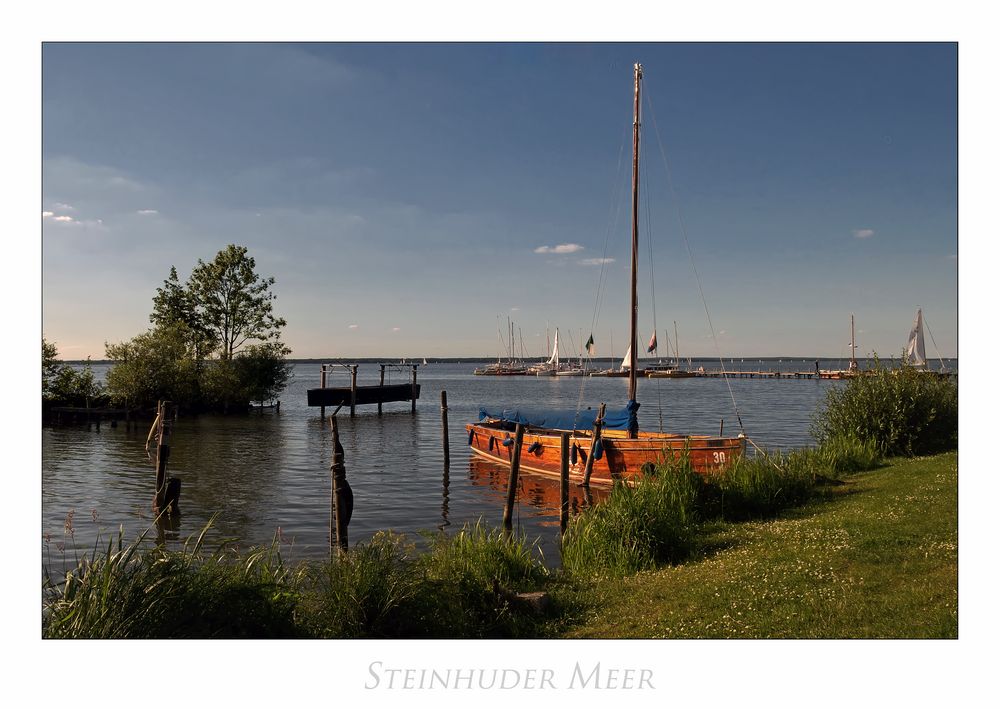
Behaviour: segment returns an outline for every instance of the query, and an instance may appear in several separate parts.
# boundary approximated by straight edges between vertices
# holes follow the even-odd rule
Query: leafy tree
[[[198,363],[210,354],[217,344],[212,331],[205,323],[198,310],[193,291],[188,287],[182,286],[178,278],[176,267],[171,266],[169,277],[163,281],[163,286],[157,289],[153,301],[153,311],[150,316],[150,322],[159,327],[168,326],[178,322],[187,326],[194,358]]]
[[[107,374],[107,389],[113,401],[129,406],[151,406],[161,399],[189,405],[197,402],[199,397],[199,375],[197,363],[190,345],[190,327],[176,320],[173,324],[159,326],[124,342],[106,345],[106,357],[118,362]]]
[[[292,374],[291,365],[284,359],[291,351],[281,343],[272,342],[247,346],[232,360],[236,366],[237,375],[244,388],[248,400],[261,402],[274,400],[286,386]]]
[[[58,351],[55,343],[47,342],[43,336],[42,345],[42,399],[50,405],[59,404],[74,406],[88,406],[103,395],[104,386],[96,381],[89,360],[82,370],[58,360]]]
[[[273,277],[263,278],[255,272],[255,260],[247,254],[247,247],[230,245],[217,254],[213,261],[206,263],[200,259],[189,280],[190,291],[204,325],[211,331],[219,345],[221,359],[230,360],[243,345],[251,341],[279,341],[281,328],[286,325],[286,320],[273,316],[273,302],[276,297],[270,289],[275,282]]]
[[[42,390],[43,398],[50,398],[53,384],[58,374],[60,364],[58,360],[58,351],[55,343],[51,343],[42,338]]]

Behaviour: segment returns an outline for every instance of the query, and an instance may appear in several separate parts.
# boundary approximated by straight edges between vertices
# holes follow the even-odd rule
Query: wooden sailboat
[[[518,423],[525,427],[519,469],[549,476],[559,476],[561,461],[561,435],[570,432],[570,479],[579,482],[583,481],[589,458],[593,457],[590,483],[608,485],[617,480],[631,480],[641,476],[645,465],[687,455],[695,470],[702,473],[725,468],[736,458],[745,454],[746,437],[701,436],[641,431],[638,424],[637,379],[637,302],[640,100],[642,68],[637,62],[634,67],[634,93],[630,315],[630,346],[626,357],[628,373],[628,401],[622,409],[612,410],[586,408],[573,411],[531,411],[520,409],[491,409],[481,406],[479,422],[466,425],[472,454],[508,466],[513,456],[514,432]]]
[[[661,365],[653,366],[647,366],[646,376],[652,378],[689,378],[697,376],[695,372],[688,370],[682,369],[680,365],[679,348],[679,343],[677,335],[677,325],[675,320],[674,323],[675,334],[674,341],[674,362]],[[669,352],[669,337],[667,343]]]

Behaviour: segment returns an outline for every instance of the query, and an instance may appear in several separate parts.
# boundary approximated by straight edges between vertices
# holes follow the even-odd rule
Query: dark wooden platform
[[[398,401],[410,401],[414,398],[419,398],[421,384],[414,385],[407,383],[402,384],[357,386],[356,392],[355,405],[377,404]],[[351,406],[351,387],[328,387],[307,390],[307,406]]]

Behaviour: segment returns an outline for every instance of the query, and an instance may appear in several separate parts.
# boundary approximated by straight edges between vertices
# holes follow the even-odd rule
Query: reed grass
[[[868,374],[848,380],[842,387],[829,388],[825,400],[813,418],[812,435],[822,444],[836,438],[850,438],[874,443],[880,454],[887,456],[910,456],[931,454],[957,448],[958,424],[958,387],[956,379],[938,377],[905,364],[899,369],[887,369],[876,359],[875,366]]]
[[[650,467],[642,483],[634,486],[618,481],[607,500],[572,521],[563,540],[562,551],[563,568],[571,575],[624,575],[651,568],[659,564],[678,561],[686,557],[692,548],[698,520],[697,507],[701,482],[685,457],[678,462]]]

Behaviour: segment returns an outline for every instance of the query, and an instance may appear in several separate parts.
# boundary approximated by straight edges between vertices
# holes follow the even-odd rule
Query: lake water
[[[477,363],[433,363],[417,371],[422,390],[414,416],[408,402],[386,404],[380,418],[374,406],[359,407],[353,420],[345,407],[338,416],[348,478],[356,499],[348,536],[352,544],[387,528],[418,539],[420,531],[454,530],[480,518],[492,526],[501,522],[506,482],[504,471],[470,459],[464,424],[477,418],[479,404],[551,407],[621,406],[626,399],[627,379],[611,378],[473,376]],[[306,389],[319,386],[319,364],[295,363],[293,381],[281,396],[280,414],[180,417],[174,429],[168,474],[182,479],[179,522],[158,534],[171,545],[197,532],[216,514],[211,538],[238,538],[240,545],[269,544],[280,527],[283,553],[292,558],[319,557],[329,552],[331,435],[317,409],[306,406]],[[133,432],[104,423],[99,431],[82,426],[45,426],[42,433],[42,517],[43,553],[55,563],[76,546],[82,553],[123,525],[128,540],[150,527],[154,471],[144,449],[149,421]],[[647,429],[706,434],[716,434],[723,418],[726,434],[739,433],[734,398],[747,435],[763,448],[789,448],[810,445],[809,422],[828,389],[842,384],[826,380],[720,379],[698,378],[673,380],[647,379],[639,381],[640,424]],[[525,474],[514,522],[533,539],[538,537],[547,558],[558,558],[558,488]],[[726,361],[726,369],[811,371],[815,360]],[[443,463],[440,392],[448,391],[451,462],[447,472]],[[377,384],[379,368],[377,364],[361,364],[358,384]],[[387,383],[409,382],[410,367],[387,372]],[[575,511],[589,502],[575,485],[570,487]],[[347,374],[329,379],[328,386],[350,386]],[[820,360],[821,368],[840,369],[844,363]],[[73,537],[64,531],[68,513],[72,515]],[[717,368],[719,363],[694,361],[694,367]],[[102,379],[107,365],[94,365],[95,374]]]

